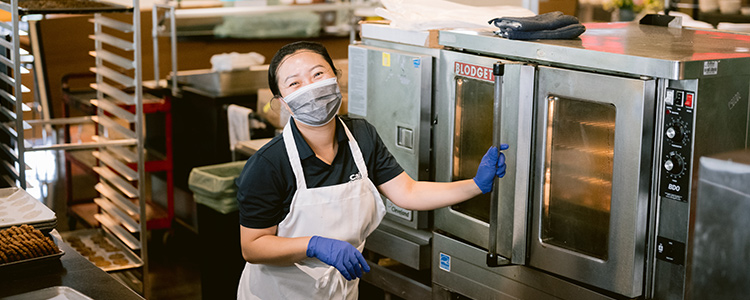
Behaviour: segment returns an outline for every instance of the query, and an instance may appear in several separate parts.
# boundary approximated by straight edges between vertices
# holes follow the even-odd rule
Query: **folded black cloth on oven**
[[[574,39],[586,31],[585,27],[581,24],[571,24],[563,27],[550,30],[526,31],[519,30],[501,29],[495,32],[496,35],[509,39],[524,40],[551,39]]]
[[[575,16],[564,15],[560,10],[539,15],[528,17],[504,17],[492,19],[488,22],[501,29],[507,29],[527,31],[550,30],[573,24],[580,24],[579,20]]]
[[[576,17],[564,14],[560,11],[556,11],[530,17],[505,17],[492,19],[488,22],[499,28],[495,33],[500,36],[511,39],[522,39],[526,40],[535,39],[569,39],[576,38],[586,30]]]

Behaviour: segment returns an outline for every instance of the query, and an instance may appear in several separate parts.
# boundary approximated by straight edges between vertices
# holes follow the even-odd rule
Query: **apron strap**
[[[307,189],[307,187],[301,162],[294,137],[292,131],[291,126],[292,119],[291,119],[284,128],[283,135],[285,145],[291,166],[296,177],[297,189]],[[368,171],[362,154],[357,142],[344,122],[339,118],[337,118],[340,122],[349,140],[349,146],[351,153],[359,172],[363,178],[368,178]]]
[[[290,118],[283,130],[283,138],[291,166],[295,175],[298,190],[307,189],[307,187],[300,159],[295,140],[292,131],[290,123],[294,120]]]
[[[341,124],[345,131],[349,140],[349,144],[351,153],[357,167],[360,173],[364,178],[368,178],[368,171],[360,148],[357,142],[354,138],[347,126],[344,123],[341,119]]]

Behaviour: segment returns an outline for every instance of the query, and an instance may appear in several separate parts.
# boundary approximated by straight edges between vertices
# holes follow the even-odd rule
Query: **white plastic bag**
[[[241,54],[236,52],[226,53],[213,55],[210,60],[212,67],[212,71],[217,72],[225,72],[235,70],[246,70],[253,66],[264,64],[265,57],[259,53],[253,52]]]

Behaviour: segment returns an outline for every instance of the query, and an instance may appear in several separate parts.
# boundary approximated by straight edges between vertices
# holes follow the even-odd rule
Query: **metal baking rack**
[[[101,230],[114,237],[129,250],[139,253],[142,263],[131,264],[141,268],[141,279],[134,275],[124,275],[129,283],[138,278],[143,297],[149,298],[150,291],[146,277],[148,273],[147,225],[145,192],[144,127],[141,38],[141,26],[139,0],[133,0],[131,8],[102,2],[96,7],[41,9],[19,7],[18,0],[8,2],[0,2],[0,8],[10,13],[13,20],[9,23],[0,23],[1,28],[9,33],[7,39],[0,40],[0,47],[6,48],[5,55],[0,55],[0,61],[9,71],[0,73],[0,84],[8,87],[0,90],[2,105],[0,112],[4,119],[1,128],[11,136],[11,142],[1,146],[6,155],[11,155],[13,161],[4,161],[3,165],[12,172],[3,178],[26,190],[24,153],[30,151],[82,149],[96,150],[97,162],[95,169],[101,179],[95,188],[101,195],[96,200],[100,212],[94,216],[101,223]],[[24,17],[31,14],[60,14],[80,13],[93,14],[94,34],[89,36],[95,43],[95,51],[89,52],[95,59],[95,67],[90,70],[96,74],[96,82],[90,85],[96,92],[96,97],[89,102],[98,109],[96,115],[76,118],[47,118],[24,122],[22,112],[28,109],[22,102],[22,91],[27,90],[21,83],[22,57],[26,52],[20,48],[19,37],[24,33],[19,29]],[[24,129],[31,129],[33,125],[45,126],[88,123],[93,121],[98,128],[93,142],[33,145],[24,139]],[[132,15],[132,20],[122,21],[104,13],[126,13]]]

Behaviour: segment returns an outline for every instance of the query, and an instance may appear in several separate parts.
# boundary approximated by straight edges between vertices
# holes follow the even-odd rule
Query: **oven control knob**
[[[680,154],[675,152],[671,152],[668,156],[664,163],[664,168],[670,173],[674,175],[679,175],[683,172],[685,165],[684,159]]]
[[[688,137],[689,132],[687,123],[681,120],[677,119],[672,122],[666,126],[667,128],[665,132],[666,137],[673,143],[685,146],[688,145],[689,140]]]
[[[670,140],[678,142],[682,142],[683,134],[681,126],[670,126],[666,131],[666,135]]]

